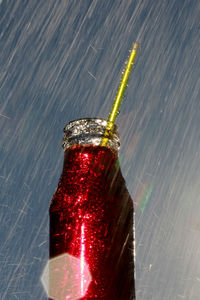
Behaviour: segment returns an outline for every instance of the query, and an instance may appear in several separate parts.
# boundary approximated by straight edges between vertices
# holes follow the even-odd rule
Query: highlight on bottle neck
[[[83,119],[80,119],[69,122],[64,129],[64,136],[62,144],[64,151],[69,148],[76,145],[91,145],[98,146],[102,145],[102,139],[104,138],[105,132],[108,127],[108,121],[98,118],[87,118]],[[105,146],[110,148],[114,151],[119,151],[120,145],[120,141],[118,132],[116,124],[113,129],[108,132],[106,136],[108,140]]]

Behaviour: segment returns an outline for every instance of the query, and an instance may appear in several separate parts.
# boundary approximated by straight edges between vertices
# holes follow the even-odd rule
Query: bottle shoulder
[[[51,201],[50,207],[50,211],[54,211],[61,208],[65,209],[69,209],[71,205],[83,205],[84,201],[90,201],[95,209],[95,203],[101,199],[103,204],[105,198],[111,202],[115,202],[119,198],[127,199],[130,197],[126,188],[126,184],[121,172],[117,155],[108,148],[99,146],[93,147],[86,146],[86,147],[75,147],[66,152],[64,161],[63,170],[56,190]]]

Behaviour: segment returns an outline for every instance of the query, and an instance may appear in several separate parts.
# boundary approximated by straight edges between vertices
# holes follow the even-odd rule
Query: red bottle
[[[52,199],[49,210],[50,216],[50,256],[49,295],[50,299],[62,300],[85,299],[130,300],[135,299],[134,273],[134,225],[133,218],[134,214],[133,203],[127,190],[118,162],[119,136],[115,125],[114,133],[109,135],[107,146],[100,146],[106,129],[107,121],[100,119],[81,119],[69,123],[64,130],[65,134],[63,142],[64,154],[64,162],[63,171],[56,191]]]

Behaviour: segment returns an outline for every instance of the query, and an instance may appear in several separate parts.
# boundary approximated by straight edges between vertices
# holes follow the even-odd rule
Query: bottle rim
[[[69,148],[75,145],[89,145],[100,146],[104,137],[105,137],[105,132],[108,127],[108,121],[104,119],[100,118],[81,118],[83,119],[78,119],[71,121],[65,126],[64,131],[64,135],[62,144],[64,151]],[[115,151],[119,151],[120,145],[120,140],[118,130],[115,124],[112,130],[108,130],[106,136],[107,140],[106,147],[108,147]]]

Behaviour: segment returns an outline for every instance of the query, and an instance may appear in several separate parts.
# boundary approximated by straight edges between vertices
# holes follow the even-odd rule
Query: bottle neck
[[[67,124],[67,125],[64,129],[64,136],[62,145],[65,152],[69,148],[80,145],[85,146],[101,146],[108,125],[107,121],[103,119],[88,118],[86,119],[81,119],[73,121]],[[107,140],[106,147],[111,149],[110,150],[115,153],[119,153],[118,152],[120,145],[119,135],[117,129],[116,124],[112,130],[108,132],[106,136]]]
[[[65,150],[64,164],[63,168],[68,171],[71,169],[72,171],[76,170],[76,173],[80,171],[85,173],[86,171],[91,174],[95,173],[100,175],[100,173],[105,172],[111,168],[115,167],[117,164],[118,157],[117,152],[113,152],[110,148],[106,147],[90,145],[77,145]]]

